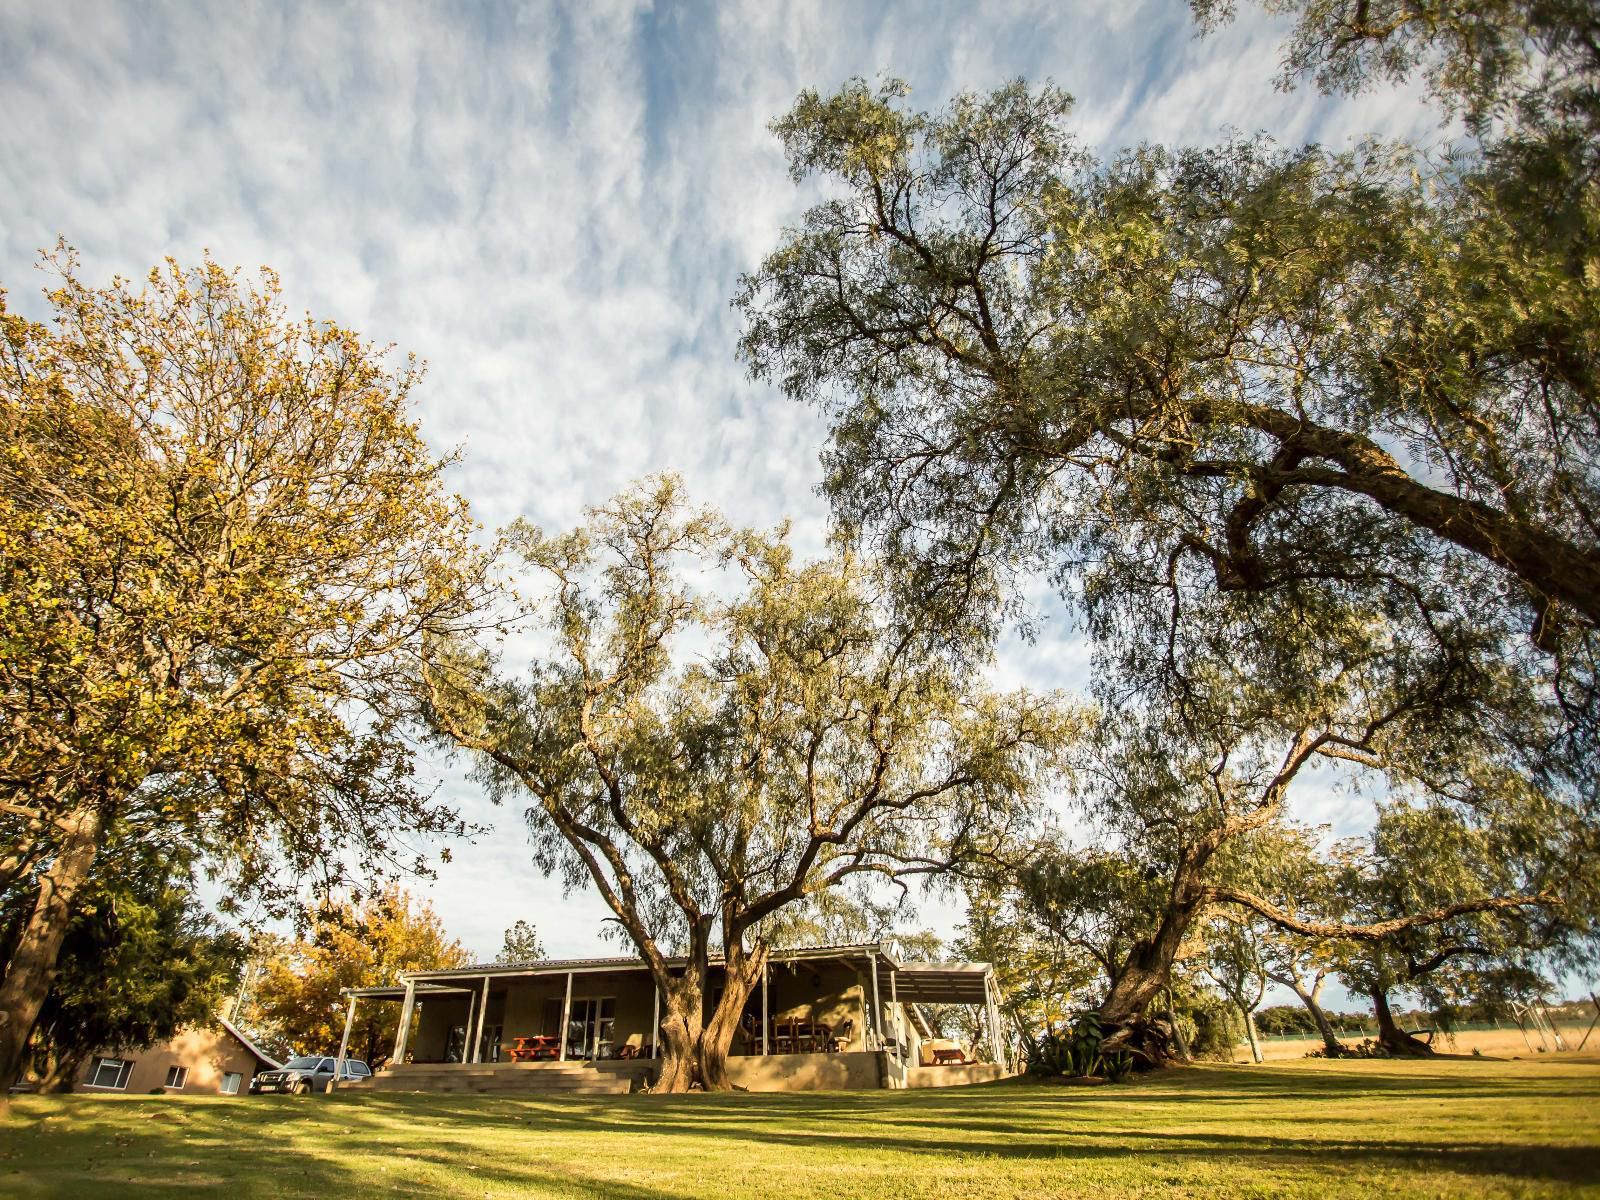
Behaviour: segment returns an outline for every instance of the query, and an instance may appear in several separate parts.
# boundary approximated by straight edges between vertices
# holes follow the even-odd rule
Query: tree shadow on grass
[[[1084,1095],[1043,1088],[946,1096],[921,1093],[766,1094],[758,1095],[618,1098],[601,1101],[362,1096],[362,1106],[416,1113],[420,1104],[432,1119],[503,1123],[514,1128],[619,1136],[639,1132],[759,1147],[776,1152],[775,1157],[890,1151],[932,1159],[973,1154],[1015,1160],[1122,1158],[1133,1155],[1199,1163],[1222,1159],[1260,1169],[1319,1170],[1335,1176],[1359,1169],[1435,1171],[1532,1181],[1576,1183],[1600,1178],[1600,1148],[1411,1136],[1371,1136],[1364,1130],[1320,1135],[1298,1132],[1311,1122],[1325,1128],[1340,1117],[1318,1115],[1315,1102],[1379,1093],[1382,1099],[1459,1098],[1459,1088],[1369,1086],[1395,1081],[1366,1079],[1366,1087],[1303,1088],[1279,1086],[1255,1089],[1254,1101],[1281,1100],[1293,1109],[1275,1120],[1283,1132],[1166,1131],[1158,1126],[1172,1112],[1158,1113],[1140,1102],[1215,1101],[1229,1097],[1206,1095],[1153,1096],[1145,1089],[1096,1090],[1086,1109]],[[1542,1088],[1473,1089],[1477,1098],[1499,1091],[1525,1098],[1535,1092],[1555,1103],[1546,1079]],[[1138,1120],[1141,1107],[1152,1117],[1149,1127]],[[1093,1116],[1098,1128],[1073,1119]],[[1572,1096],[1593,1096],[1579,1087]]]

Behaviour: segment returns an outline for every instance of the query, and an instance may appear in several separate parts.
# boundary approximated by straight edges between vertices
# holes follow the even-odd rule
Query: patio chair
[[[640,1052],[642,1048],[642,1034],[635,1033],[629,1035],[618,1051],[617,1058],[622,1059],[635,1059],[641,1056]]]
[[[779,1054],[796,1053],[796,1028],[793,1022],[780,1022],[775,1026],[774,1035],[774,1053]]]
[[[853,1036],[853,1019],[847,1018],[833,1031],[827,1045],[828,1050],[834,1052],[842,1052],[847,1051]]]

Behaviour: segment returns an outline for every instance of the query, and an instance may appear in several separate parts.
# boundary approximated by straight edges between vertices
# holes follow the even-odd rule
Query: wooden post
[[[349,1007],[337,1058],[336,1071],[336,1080],[342,1070],[347,1052],[353,1024],[353,1018],[357,1000],[356,994],[351,993],[349,1000]]]
[[[406,982],[406,989],[393,1056],[393,1065],[404,1065],[404,1057],[409,1030],[409,1026],[414,1010],[416,981],[409,978]]]
[[[469,1061],[475,1064],[482,1062],[482,1042],[485,1025],[485,1019],[489,996],[490,977],[486,974],[483,979],[481,994],[478,1006],[478,1015],[476,1029],[472,1032],[473,1040]]]
[[[901,1022],[901,1012],[897,996],[897,970],[891,969],[890,977],[891,1011],[893,1018],[894,1053],[897,1059],[902,1057],[903,1032]]]
[[[563,1004],[561,1023],[558,1033],[559,1039],[559,1061],[566,1061],[567,1052],[568,1028],[570,1020],[570,1008],[572,996],[573,974],[570,970],[567,974],[565,996]]]
[[[651,1051],[651,1058],[659,1058],[659,1014],[661,993],[659,987],[652,977],[653,1001]]]
[[[761,1033],[761,1054],[766,1055],[771,1054],[768,980],[770,973],[770,960],[764,963],[761,985],[762,1020]]]
[[[880,999],[877,972],[877,953],[869,953],[869,968],[871,975],[872,1009],[872,1027],[874,1035],[874,1048],[883,1049],[881,1000]]]

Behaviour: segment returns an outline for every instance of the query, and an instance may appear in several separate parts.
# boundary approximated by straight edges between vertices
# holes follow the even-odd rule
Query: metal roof
[[[279,1061],[268,1055],[259,1048],[250,1037],[224,1017],[218,1017],[219,1021],[224,1029],[244,1046],[250,1053],[273,1069],[280,1069],[282,1065]]]
[[[791,948],[771,951],[770,960],[775,965],[830,959],[876,959],[880,994],[887,1001],[892,988],[900,1000],[906,1003],[940,1003],[985,1004],[988,995],[986,982],[990,968],[988,963],[929,963],[903,962],[891,946],[880,942]],[[396,985],[341,990],[342,994],[362,997],[396,999],[404,997],[406,982],[415,980],[417,994],[467,991],[458,982],[488,978],[529,977],[575,973],[645,971],[649,968],[640,957],[610,956],[512,962],[492,962],[447,969],[401,973]],[[685,966],[688,958],[676,955],[666,959],[671,966]],[[723,955],[710,955],[710,966],[721,965]]]
[[[988,999],[989,963],[905,963],[886,970],[881,963],[878,969],[880,992],[886,996],[892,993],[901,1003],[922,1004],[985,1004]]]
[[[456,968],[399,973],[401,982],[411,979],[437,981],[460,977],[468,977],[561,974],[572,972],[648,970],[645,960],[636,956],[615,956],[509,962],[480,963]],[[858,958],[876,955],[886,960],[893,968],[900,965],[888,946],[881,943],[861,943],[772,950],[769,961],[778,963],[834,958]],[[667,956],[670,966],[685,966],[689,960],[684,956]],[[721,954],[708,955],[709,965],[716,966],[724,962]]]

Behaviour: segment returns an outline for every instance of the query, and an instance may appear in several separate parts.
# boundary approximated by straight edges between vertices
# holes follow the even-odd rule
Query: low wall
[[[754,1092],[812,1090],[876,1090],[882,1087],[882,1069],[877,1052],[845,1052],[822,1054],[800,1054],[730,1057],[727,1061],[729,1078],[734,1085]]]
[[[1010,1073],[1002,1065],[991,1063],[929,1067],[915,1067],[908,1069],[904,1086],[909,1089],[947,1087],[989,1082],[1008,1077]]]

